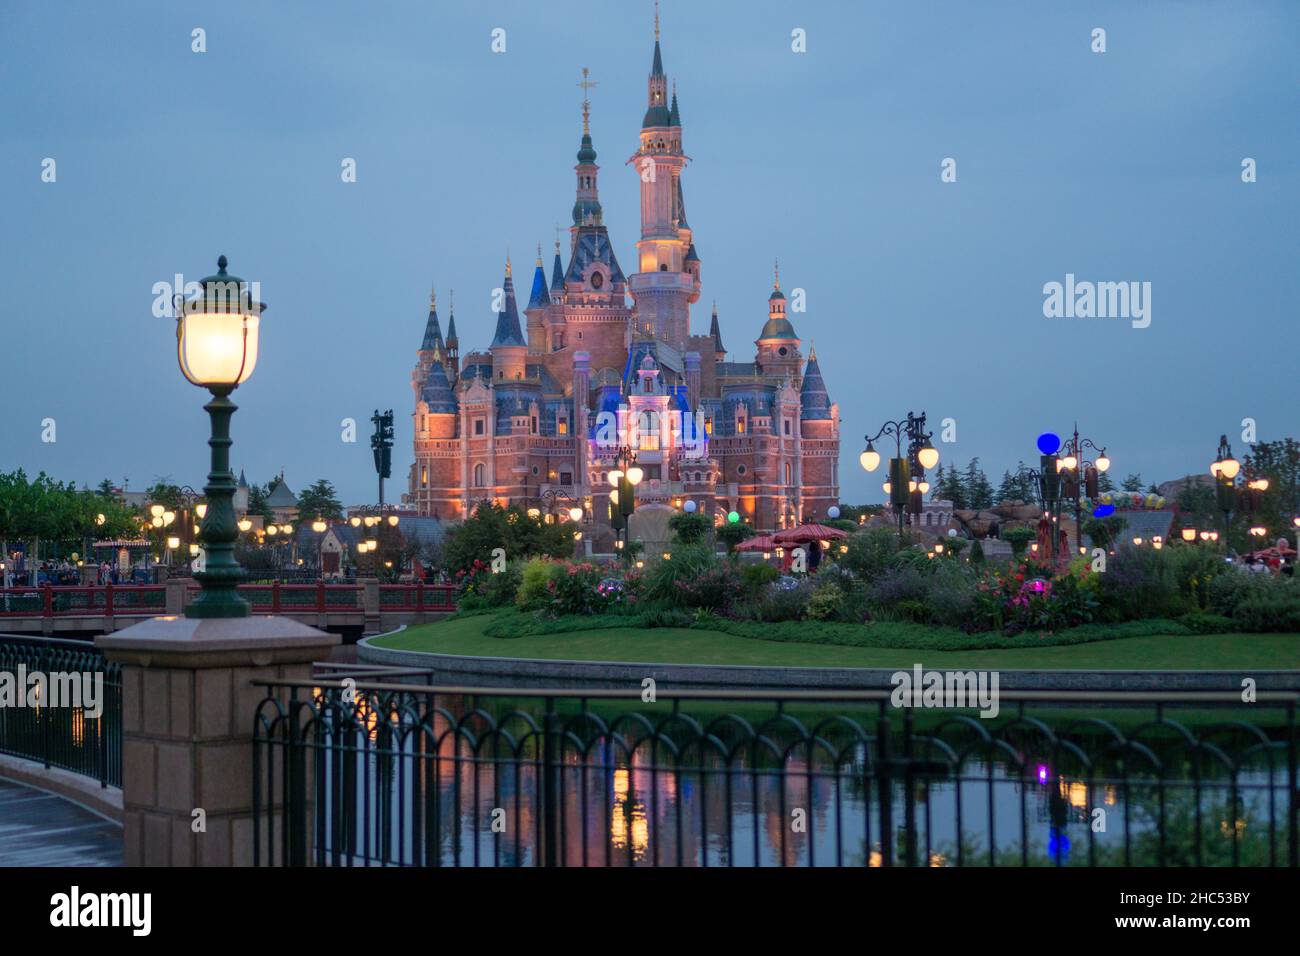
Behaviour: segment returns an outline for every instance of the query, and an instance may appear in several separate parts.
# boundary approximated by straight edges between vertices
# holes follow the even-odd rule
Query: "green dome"
[[[770,318],[764,325],[760,335],[760,339],[797,339],[797,335],[790,322],[782,316]]]

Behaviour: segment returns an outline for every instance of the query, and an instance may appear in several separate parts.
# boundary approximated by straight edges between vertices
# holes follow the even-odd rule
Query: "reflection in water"
[[[704,751],[696,741],[670,742],[616,731],[559,737],[559,769],[548,778],[543,767],[543,733],[523,718],[496,728],[467,718],[453,727],[441,713],[429,728],[403,726],[405,711],[358,693],[351,728],[331,731],[335,746],[322,749],[318,766],[321,848],[325,861],[442,865],[537,865],[545,853],[547,834],[543,797],[549,785],[555,794],[555,856],[568,865],[621,866],[883,865],[908,860],[933,867],[997,863],[1088,864],[1096,854],[1113,863],[1126,845],[1157,834],[1155,807],[1174,808],[1166,823],[1195,819],[1203,840],[1217,840],[1221,854],[1256,821],[1284,826],[1285,809],[1270,805],[1269,786],[1285,787],[1285,765],[1240,773],[1234,805],[1223,803],[1232,783],[1220,774],[1194,796],[1189,783],[1093,773],[1092,779],[1057,768],[1026,745],[1014,758],[982,759],[968,755],[955,774],[948,763],[883,787],[864,740],[835,749],[793,741],[762,753],[745,746]],[[1110,823],[1096,828],[1098,812]]]

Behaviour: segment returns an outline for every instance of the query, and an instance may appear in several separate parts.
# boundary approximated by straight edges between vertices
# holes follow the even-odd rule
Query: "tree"
[[[479,504],[468,519],[448,531],[443,547],[446,566],[453,571],[470,569],[475,560],[490,562],[496,549],[503,549],[508,560],[540,556],[566,558],[572,554],[576,525],[572,523],[546,523],[540,515],[536,518],[529,517],[525,509],[517,505],[506,507],[486,501]]]
[[[1027,471],[1023,461],[1019,461],[1016,473],[1005,472],[995,497],[998,502],[1014,501],[1031,502],[1035,500],[1037,494],[1034,479]]]
[[[1096,546],[1108,550],[1114,543],[1127,524],[1126,519],[1119,515],[1113,514],[1103,518],[1088,518],[1083,523],[1083,532],[1092,542]]]
[[[1143,481],[1140,473],[1130,473],[1124,480],[1121,485],[1121,490],[1130,493],[1139,493],[1142,491]]]
[[[965,509],[969,507],[966,486],[954,465],[950,463],[946,471],[940,466],[937,485],[934,491],[933,499],[951,501],[955,509]]]
[[[1243,462],[1244,471],[1252,478],[1268,478],[1269,488],[1255,497],[1255,512],[1260,522],[1277,536],[1284,527],[1293,527],[1290,519],[1300,513],[1300,443],[1290,437],[1272,442],[1261,442],[1254,444]]]
[[[343,519],[343,509],[332,483],[325,479],[320,479],[301,492],[297,501],[299,520],[310,521],[320,518],[327,521],[337,521]]]
[[[269,486],[264,486],[252,484],[249,489],[247,512],[248,516],[257,516],[262,518],[266,521],[272,520],[274,516],[267,502],[269,494]]]
[[[673,531],[676,541],[681,544],[690,544],[702,541],[706,537],[712,522],[704,515],[698,512],[692,513],[678,512],[669,519],[669,527]]]
[[[756,534],[755,529],[743,522],[725,522],[715,530],[715,535],[718,540],[725,544],[729,554],[733,554],[736,545]]]
[[[1099,494],[1111,494],[1115,492],[1116,488],[1113,480],[1110,476],[1109,471],[1104,472],[1099,472],[1098,479],[1098,490]]]
[[[977,510],[990,508],[993,503],[994,491],[986,475],[979,467],[979,457],[971,458],[962,481],[967,507]]]

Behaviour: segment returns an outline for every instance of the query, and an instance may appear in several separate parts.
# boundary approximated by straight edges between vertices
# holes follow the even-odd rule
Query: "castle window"
[[[790,463],[786,462],[784,467],[785,477],[785,483],[788,487],[792,482],[792,469]]]
[[[791,424],[789,419],[784,419],[783,422],[784,429],[784,433],[787,437],[791,435]]]
[[[572,484],[572,473],[567,471],[561,471],[559,475],[559,483],[562,485],[567,486]]]
[[[659,449],[660,445],[659,422],[658,415],[653,411],[645,411],[640,414],[638,421],[639,441],[639,450],[653,451]]]
[[[568,423],[567,419],[560,419],[557,424],[557,432],[559,436],[568,436]]]
[[[530,430],[532,434],[536,434],[538,430],[538,420],[536,416],[532,416],[530,423]]]
[[[473,475],[473,483],[475,487],[483,487],[485,483],[485,466],[481,463],[475,465]]]
[[[659,271],[663,271],[664,272],[668,271],[668,264],[661,263],[659,267]]]
[[[746,423],[744,417],[738,417],[736,423],[736,433],[739,435],[745,433],[745,429]]]
[[[704,426],[705,432],[707,436],[712,436],[713,432],[713,421],[711,416],[705,418]]]
[[[428,475],[427,466],[422,466],[421,471],[421,485],[423,486],[427,485]]]
[[[476,418],[474,421],[474,436],[483,436],[485,432],[485,420],[482,418]]]

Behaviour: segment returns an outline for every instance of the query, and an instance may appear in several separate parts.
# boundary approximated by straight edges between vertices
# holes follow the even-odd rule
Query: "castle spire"
[[[550,299],[547,288],[547,284],[540,241],[537,246],[537,255],[533,280],[529,301],[526,312],[544,308],[550,304]]]
[[[648,106],[643,122],[643,129],[655,127],[666,127],[670,125],[667,94],[666,77],[664,73],[660,43],[660,37],[658,3],[656,0],[655,11],[655,39],[651,72],[648,82]]]
[[[561,257],[561,242],[559,236],[559,228],[557,225],[556,229],[557,233],[555,241],[555,247],[551,285],[551,292],[556,292],[563,291],[564,287],[564,272]]]
[[[498,314],[495,334],[490,348],[502,347],[526,346],[520,325],[517,304],[512,280],[510,260],[507,255],[504,283],[505,306]]]
[[[589,71],[585,66],[582,70],[583,80],[577,84],[584,90],[583,109],[583,134],[575,168],[577,179],[576,197],[572,215],[574,226],[580,226],[590,221],[598,225],[603,217],[598,195],[597,178],[599,168],[596,163],[597,156],[590,132],[590,103],[587,93],[597,83],[589,79]]]
[[[420,349],[422,351],[440,350],[443,346],[443,340],[436,308],[436,291],[431,290],[428,316]]]

